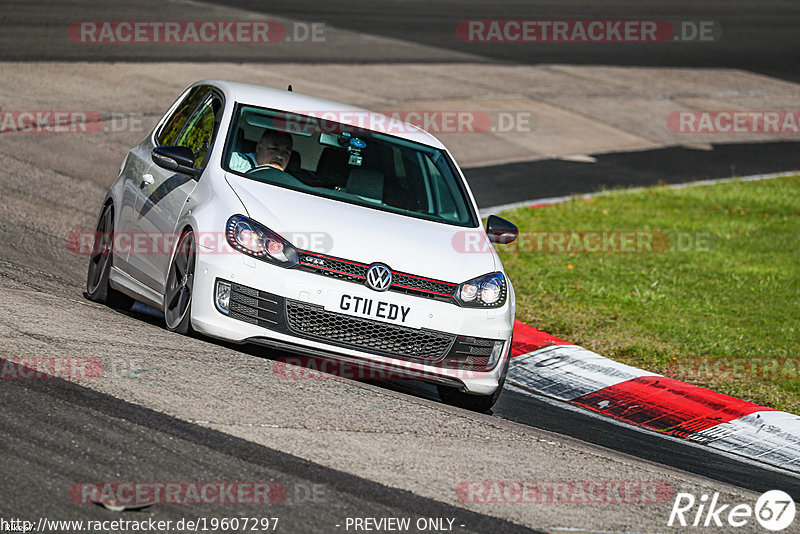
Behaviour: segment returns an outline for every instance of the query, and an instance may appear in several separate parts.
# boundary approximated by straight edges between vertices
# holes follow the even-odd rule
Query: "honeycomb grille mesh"
[[[304,335],[335,342],[356,349],[368,350],[384,354],[391,357],[408,358],[431,361],[443,358],[454,341],[455,335],[425,330],[418,330],[365,319],[361,319],[327,311],[323,307],[287,299],[286,304],[288,326],[293,331]]]
[[[430,292],[443,293],[447,295],[453,295],[455,291],[456,286],[431,280],[408,276],[395,272],[393,275],[393,285],[400,285],[423,291]]]

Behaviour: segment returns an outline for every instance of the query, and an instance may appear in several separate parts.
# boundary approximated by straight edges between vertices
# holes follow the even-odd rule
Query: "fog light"
[[[230,298],[231,288],[231,284],[227,282],[221,281],[217,281],[216,290],[216,303],[219,310],[227,315],[229,312]]]
[[[499,360],[502,355],[502,350],[504,345],[504,341],[495,341],[487,366],[488,369],[493,369],[497,364]]]

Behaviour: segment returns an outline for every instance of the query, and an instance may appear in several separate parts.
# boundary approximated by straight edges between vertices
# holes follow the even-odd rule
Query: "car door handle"
[[[140,184],[140,188],[144,188],[153,184],[154,182],[154,178],[152,174],[146,174],[142,175],[142,180]]]

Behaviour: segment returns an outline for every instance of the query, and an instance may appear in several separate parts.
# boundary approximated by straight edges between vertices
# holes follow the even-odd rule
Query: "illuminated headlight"
[[[490,280],[485,283],[482,286],[480,294],[481,299],[484,303],[493,304],[499,300],[502,293],[502,288],[500,283],[496,280]]]
[[[279,235],[257,222],[242,215],[233,215],[226,224],[226,238],[231,247],[238,251],[264,261],[275,263],[284,267],[292,267],[298,263],[298,253],[295,247]]]
[[[457,300],[462,306],[469,307],[485,307],[489,308],[500,307],[505,303],[506,297],[506,283],[504,274],[497,272],[481,276],[463,283],[459,286],[455,295]]]
[[[218,309],[225,314],[229,314],[230,301],[231,287],[230,283],[222,281],[217,281],[216,285],[215,298]]]
[[[462,285],[460,289],[460,298],[465,302],[469,302],[474,301],[478,294],[478,285],[469,283],[467,283]]]

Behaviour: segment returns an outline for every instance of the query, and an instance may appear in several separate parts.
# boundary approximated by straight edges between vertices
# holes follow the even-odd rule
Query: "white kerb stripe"
[[[800,416],[780,411],[761,411],[727,422],[694,434],[690,439],[707,444],[710,447],[741,455],[773,465],[796,471],[800,470]]]
[[[526,387],[556,398],[567,401],[613,385],[643,376],[660,376],[655,374],[611,360],[581,347],[573,345],[556,345],[511,359],[507,380],[519,386]]]

